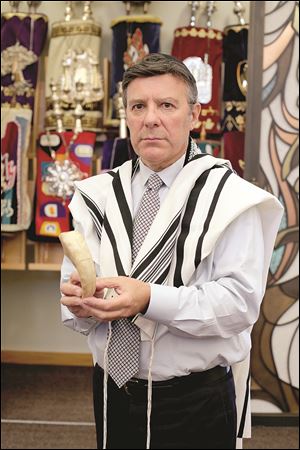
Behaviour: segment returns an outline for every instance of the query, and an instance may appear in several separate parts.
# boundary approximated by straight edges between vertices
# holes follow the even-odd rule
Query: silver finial
[[[211,17],[215,11],[216,10],[215,1],[207,1],[206,4],[206,9],[205,7],[207,18],[207,24],[206,22],[207,28],[211,28],[212,24]]]
[[[191,7],[191,13],[190,22],[190,26],[195,26],[196,24],[196,11],[198,10],[200,1],[190,1],[188,2]]]
[[[35,13],[33,14],[35,14],[38,7],[40,6],[41,2],[42,1],[27,1],[27,3],[29,10],[29,14]]]
[[[85,1],[83,2],[84,4],[82,20],[86,21],[91,20],[93,20],[93,15],[92,11],[91,6],[92,1]]]
[[[234,12],[238,17],[240,26],[241,25],[245,25],[245,21],[244,16],[245,8],[241,1],[234,1]]]
[[[65,1],[66,5],[65,10],[65,21],[67,22],[73,19],[73,1]]]
[[[11,8],[11,12],[16,13],[14,12],[18,12],[20,1],[9,1],[10,6]]]

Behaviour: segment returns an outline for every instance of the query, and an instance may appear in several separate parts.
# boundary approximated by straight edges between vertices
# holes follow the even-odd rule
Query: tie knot
[[[151,174],[147,181],[147,188],[156,191],[158,191],[163,184],[163,182],[161,178],[156,173],[152,173],[154,174]]]

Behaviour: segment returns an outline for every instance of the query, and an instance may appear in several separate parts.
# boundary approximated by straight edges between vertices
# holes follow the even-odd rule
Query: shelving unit
[[[14,233],[6,234],[1,236],[1,269],[6,270],[26,270],[26,232],[24,231]]]
[[[59,271],[61,267],[61,263],[63,258],[63,252],[62,247],[60,243],[54,243],[34,242],[34,262],[28,262],[28,270],[47,271]]]

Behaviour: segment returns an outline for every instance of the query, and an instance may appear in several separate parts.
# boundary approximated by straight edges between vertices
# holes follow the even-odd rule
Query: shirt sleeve
[[[228,226],[219,239],[213,252],[200,263],[189,286],[173,287],[151,284],[151,291],[150,304],[144,317],[156,321],[167,326],[171,333],[188,337],[217,336],[228,338],[240,333],[254,324],[258,318],[260,306],[265,288],[263,279],[264,251],[262,226],[260,216],[256,206],[243,213]]]

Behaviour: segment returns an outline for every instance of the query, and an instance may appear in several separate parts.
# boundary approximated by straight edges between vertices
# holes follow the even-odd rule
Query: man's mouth
[[[146,137],[142,138],[142,140],[151,141],[158,141],[163,139],[164,138],[156,137]]]

